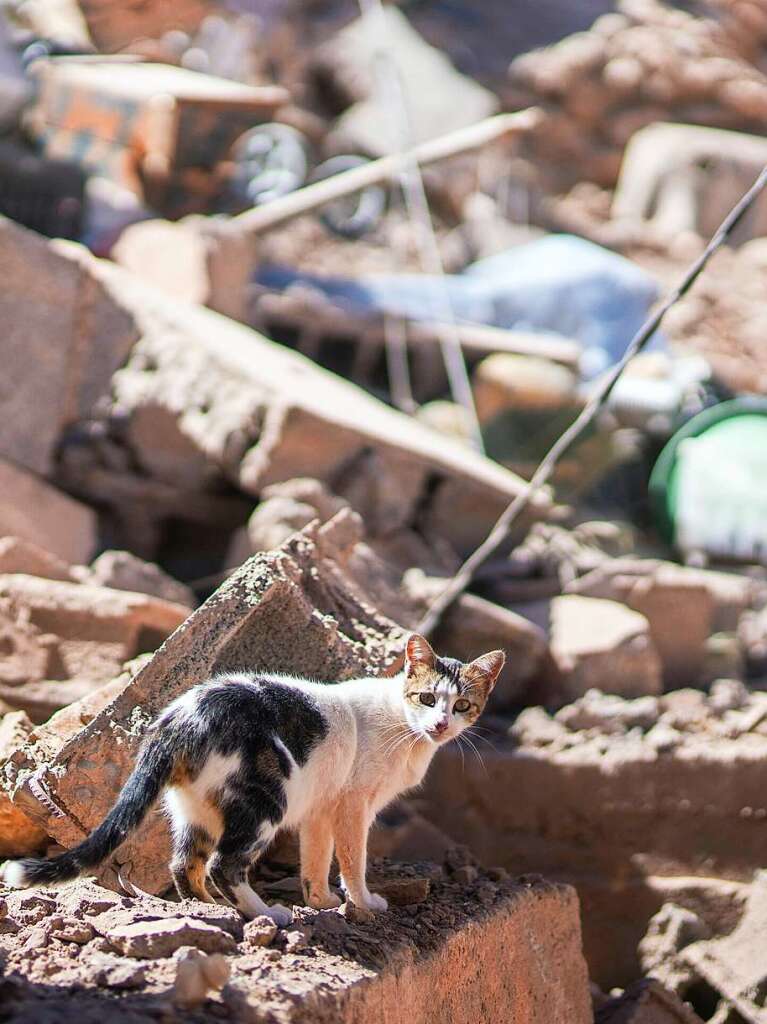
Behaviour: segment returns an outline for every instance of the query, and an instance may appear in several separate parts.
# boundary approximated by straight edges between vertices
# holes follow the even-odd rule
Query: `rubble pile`
[[[434,1018],[429,1005],[446,974],[459,973],[468,960],[485,964],[503,956],[510,968],[494,986],[465,976],[462,985],[446,986],[440,1009],[453,1021],[469,1024],[483,1011],[540,1024],[559,1018],[585,1024],[591,1020],[587,973],[581,953],[576,899],[567,886],[505,879],[499,882],[481,870],[467,883],[440,864],[390,865],[380,861],[373,869],[393,904],[385,922],[367,920],[350,912],[301,910],[288,930],[277,931],[270,919],[258,918],[245,924],[233,909],[191,901],[180,904],[146,896],[122,897],[84,881],[64,889],[2,893],[0,943],[10,976],[4,983],[4,1011],[8,1021],[126,1019],[258,1020],[266,1013],[282,1021],[301,1022],[320,1019],[365,1022],[384,1004],[390,1020],[424,1022]],[[536,972],[533,957],[552,958],[563,967],[555,979]],[[417,893],[410,883],[417,875],[425,883]],[[272,872],[272,887],[285,879]],[[525,976],[524,986],[509,981]]]
[[[720,20],[722,27],[739,51],[756,65],[763,63],[763,50],[767,37],[767,16],[762,6],[749,0],[708,0],[709,5]]]
[[[761,292],[767,259],[763,239],[756,238],[737,249],[722,251],[712,262],[711,271],[699,284],[670,314],[665,327],[674,343],[704,355],[717,375],[733,393],[767,394],[767,368],[759,341],[763,314]],[[737,299],[732,293],[730,285],[735,278],[739,283]]]
[[[767,745],[767,698],[731,679],[713,683],[708,694],[691,688],[630,700],[594,690],[551,715],[538,706],[522,710],[508,736],[493,734],[493,748],[482,748],[482,760],[469,759],[463,767],[459,752],[446,752],[417,804],[432,822],[477,851],[484,861],[539,871],[576,885],[584,910],[584,942],[593,978],[603,984],[626,983],[641,974],[636,947],[652,915],[670,901],[698,914],[713,934],[728,933],[736,924],[753,875],[761,866],[763,823],[767,818],[760,778]],[[501,798],[514,786],[515,800]]]
[[[227,905],[177,900],[170,886],[168,826],[158,809],[88,878],[56,889],[0,890],[1,1016],[12,1024],[157,1020],[457,1024],[515,1020],[532,1024],[765,1024],[764,764],[767,759],[767,362],[763,353],[767,202],[762,195],[559,461],[546,485],[529,494],[526,482],[551,446],[592,407],[591,396],[664,293],[767,161],[767,19],[754,0],[522,2],[392,4],[372,20],[353,3],[58,0],[56,4],[0,0],[0,606],[0,858],[52,853],[77,845],[104,817],[127,778],[148,725],[171,701],[217,673],[245,668],[336,681],[398,673],[406,640],[512,503],[523,503],[511,529],[430,631],[438,653],[463,660],[500,648],[508,658],[481,721],[440,752],[423,786],[383,811],[369,834],[372,880],[391,908],[375,920],[348,901],[336,912],[304,908],[296,836],[279,835],[250,874],[262,896],[293,906],[292,925],[243,919]]]
[[[219,5],[213,0],[174,0],[145,4],[123,3],[118,0],[68,0],[70,6],[79,7],[94,43],[100,52],[114,52],[127,47],[142,39],[157,39],[169,30],[180,32],[190,32],[197,28],[204,17],[217,11]]]
[[[699,18],[654,0],[622,0],[614,12],[599,18],[588,32],[575,34],[546,49],[518,56],[512,63],[509,102],[521,107],[540,102],[549,110],[532,144],[533,159],[544,167],[551,188],[567,189],[577,181],[589,181],[608,188],[617,182],[624,148],[636,131],[651,123],[668,120],[760,134],[767,105],[767,79],[738,53],[724,30],[713,20]]]

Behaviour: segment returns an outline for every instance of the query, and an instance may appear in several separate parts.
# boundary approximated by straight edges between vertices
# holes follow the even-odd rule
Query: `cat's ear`
[[[497,650],[485,654],[466,665],[465,676],[475,685],[484,690],[486,698],[492,690],[507,659],[503,650]]]
[[[428,642],[423,636],[414,633],[408,638],[406,649],[406,659],[405,668],[407,675],[420,667],[432,669],[436,666],[436,657],[435,653]]]

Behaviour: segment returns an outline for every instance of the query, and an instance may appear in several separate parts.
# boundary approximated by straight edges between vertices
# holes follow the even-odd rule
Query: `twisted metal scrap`
[[[525,509],[537,490],[546,484],[560,459],[591,423],[605,404],[627,365],[648,343],[668,312],[690,289],[717,250],[722,246],[767,185],[767,166],[765,166],[751,187],[727,215],[711,239],[706,248],[688,269],[679,285],[670,292],[662,304],[645,322],[632,339],[621,359],[595,389],[578,417],[551,447],[530,479],[498,519],[485,540],[467,559],[430,606],[416,629],[427,636],[436,628],[446,610],[467,588],[478,568],[494,553],[507,537],[513,524],[521,511]]]

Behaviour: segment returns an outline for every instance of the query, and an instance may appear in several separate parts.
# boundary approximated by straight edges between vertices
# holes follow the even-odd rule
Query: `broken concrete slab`
[[[209,310],[173,301],[111,263],[95,259],[78,246],[53,244],[21,228],[4,226],[0,237],[21,234],[25,266],[34,265],[36,285],[51,292],[74,275],[83,294],[96,294],[98,310],[82,320],[81,350],[93,354],[102,335],[124,340],[90,365],[76,403],[49,424],[46,458],[65,424],[77,421],[62,452],[60,473],[83,497],[96,496],[119,512],[121,499],[98,487],[98,476],[121,458],[125,466],[138,465],[150,481],[203,493],[234,485],[254,496],[276,481],[309,474],[326,482],[370,521],[374,532],[393,532],[417,520],[421,532],[447,542],[462,553],[475,547],[523,485],[519,477],[392,409],[301,356]],[[27,312],[35,304],[15,302],[16,291],[3,316],[19,336],[19,350],[28,359],[27,335],[51,333]],[[14,400],[27,409],[42,405],[31,373],[14,374]],[[68,321],[78,315],[72,287],[56,297],[56,315]],[[520,533],[549,509],[549,498],[538,495],[519,523]]]
[[[511,738],[497,732],[491,736],[492,748],[482,749],[482,764],[449,749],[440,752],[420,794],[416,809],[455,841],[469,845],[486,864],[498,864],[514,871],[539,871],[577,886],[583,906],[584,939],[593,979],[607,987],[628,983],[641,972],[636,950],[650,919],[664,903],[672,902],[696,913],[717,935],[734,928],[750,878],[763,861],[762,822],[767,819],[761,768],[767,755],[767,695],[750,693],[746,706],[721,714],[700,691],[688,690],[660,696],[657,722],[641,700],[623,703],[641,705],[641,715],[629,708],[621,726],[611,701],[600,724],[594,702],[585,702],[594,716],[572,732],[564,720],[533,707],[519,714]]]
[[[63,581],[73,582],[76,578],[71,565],[35,544],[14,536],[0,537],[0,574],[22,574]]]
[[[138,959],[154,959],[170,956],[182,947],[191,946],[207,953],[233,953],[237,946],[231,935],[222,929],[203,921],[197,921],[187,916],[160,921],[141,921],[112,928],[109,933],[109,941],[121,954]]]
[[[668,990],[679,995],[684,995],[696,978],[695,971],[678,957],[680,952],[691,943],[710,938],[711,932],[707,925],[695,912],[672,903],[666,903],[650,920],[647,931],[639,944],[638,951],[643,971],[660,981]]]
[[[138,336],[128,311],[109,298],[100,282],[87,270],[91,258],[84,247],[60,240],[48,241],[5,218],[0,218],[0,262],[4,268],[0,287],[0,320],[3,324],[5,370],[0,386],[0,399],[4,412],[4,426],[0,443],[0,454],[45,477],[52,471],[54,451],[65,427],[87,414],[95,400],[108,390],[110,375],[121,365]],[[90,551],[72,561],[88,561]]]
[[[198,932],[218,931],[237,946],[221,958],[229,970],[229,981],[212,1003],[196,1005],[193,1018],[204,1024],[226,1017],[247,1024],[270,1018],[292,1024],[328,1019],[345,1024],[367,1024],[386,1005],[389,1024],[429,1024],[434,1021],[434,990],[440,992],[438,1017],[454,1024],[472,1024],[489,1013],[494,1021],[516,1020],[530,1024],[590,1024],[592,1019],[587,972],[581,952],[577,900],[571,888],[538,881],[521,885],[509,880],[497,882],[481,869],[470,884],[445,876],[435,864],[403,867],[431,878],[429,895],[414,919],[411,906],[396,906],[369,921],[357,921],[339,911],[296,910],[296,921],[289,931],[277,930],[268,946],[249,942],[248,928],[233,937],[204,914],[235,914],[231,909],[190,901],[180,905],[143,896],[126,899],[83,880],[58,891],[34,889],[8,895],[8,918],[15,933],[0,935],[0,944],[15,983],[4,990],[4,1010],[12,1024],[27,1020],[61,1024],[62,1012],[88,1024],[116,1013],[123,1019],[137,1022],[171,1015],[180,966],[189,955],[183,948],[175,954],[135,962],[116,954],[105,922],[122,916],[126,921],[113,927],[147,932],[178,929],[178,920],[187,919]],[[392,886],[401,878],[402,866],[375,865],[376,871]],[[84,944],[56,937],[65,934],[84,936],[88,928],[97,935]],[[444,986],[444,978],[461,975],[462,985]],[[481,972],[466,971],[469,963],[483,964]]]
[[[357,593],[399,624],[414,629],[458,565],[453,552],[428,537],[421,537],[415,529],[399,529],[393,537],[383,531],[383,516],[379,536],[344,501],[318,481],[304,478],[286,481],[264,489],[262,501],[248,521],[247,538],[239,536],[235,543],[250,552],[278,544],[314,519],[324,522],[336,515],[336,529],[344,526],[348,539],[347,575],[357,588]],[[436,648],[448,655],[468,662],[485,650],[504,649],[508,658],[491,699],[491,708],[496,711],[511,707],[540,668],[546,652],[546,640],[542,630],[521,616],[474,595],[464,594],[447,610],[433,637]],[[427,575],[415,565],[430,567],[434,575]]]
[[[376,156],[399,152],[405,144],[418,143],[475,123],[497,112],[499,105],[495,95],[458,71],[442,53],[426,43],[398,8],[386,7],[380,19],[363,16],[345,27],[313,53],[310,73],[345,97],[349,106],[334,125],[333,135],[341,146],[351,146],[351,152],[364,152]],[[378,62],[382,46],[394,66],[408,112],[409,138],[400,138],[392,123],[388,97],[381,95]]]
[[[685,1003],[655,979],[644,979],[629,986],[623,994],[610,1000],[598,1009],[595,1015],[595,1024],[703,1024],[702,1020],[689,1004]]]
[[[0,629],[5,651],[0,668],[0,698],[11,707],[25,709],[36,722],[44,721],[54,712],[115,677],[125,661],[143,652],[154,650],[188,615],[187,607],[143,595],[99,587],[18,574],[0,575]]]
[[[605,563],[570,583],[567,592],[618,601],[644,615],[648,620],[653,641],[663,663],[664,679],[668,689],[697,683],[706,655],[706,642],[712,634],[736,629],[741,616],[747,609],[757,606],[764,600],[764,585],[746,576],[684,567],[654,559],[620,558]]]
[[[282,549],[252,558],[176,631],[103,710],[40,763],[29,750],[29,761],[16,763],[14,801],[28,814],[36,816],[60,843],[70,846],[103,817],[131,768],[144,728],[173,698],[216,672],[243,668],[283,671],[330,681],[366,673],[379,674],[392,665],[400,653],[405,631],[372,607],[352,585],[346,566],[352,542],[333,520],[321,528],[316,524],[290,539]],[[155,892],[168,886],[166,824],[155,814],[116,854],[116,862],[134,883]],[[42,803],[35,794],[41,789],[48,795]],[[127,598],[118,592],[108,592],[114,600]],[[51,815],[51,805],[61,813],[61,818]],[[114,882],[113,868],[104,868]]]
[[[12,536],[37,546],[66,562],[75,563],[88,561],[94,552],[97,540],[97,517],[92,509],[58,490],[39,477],[2,458],[3,452],[0,448],[0,537]],[[28,434],[34,435],[37,431],[37,410],[35,426],[27,425]],[[38,368],[33,375],[36,380],[45,376]],[[0,248],[2,244],[2,223],[0,218]],[[0,394],[0,400],[6,409],[4,400]],[[4,428],[3,438],[9,437]]]
[[[717,992],[750,1024],[765,1024],[767,1013],[765,1005],[765,993],[767,986],[767,873],[759,871],[755,876],[743,916],[732,934],[686,946],[680,955],[680,959]]]
[[[113,589],[145,594],[191,608],[197,604],[193,590],[176,580],[154,563],[148,562],[127,551],[117,550],[109,550],[103,552],[88,568],[78,574],[81,581]]]
[[[573,700],[593,688],[627,697],[658,694],[662,691],[661,663],[650,635],[649,623],[644,616],[613,601],[567,594],[553,599],[550,608],[550,649],[556,672],[552,685],[564,700]]]
[[[47,834],[41,826],[33,821],[19,808],[13,805],[5,792],[2,792],[2,784],[0,780],[0,857],[16,857],[30,854],[44,849],[47,841]],[[24,746],[33,730],[33,724],[24,711],[6,713],[0,721],[0,767],[17,750]]]

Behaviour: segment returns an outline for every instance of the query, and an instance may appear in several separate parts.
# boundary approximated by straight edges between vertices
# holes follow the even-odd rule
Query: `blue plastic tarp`
[[[445,294],[457,321],[564,336],[580,342],[584,350],[580,369],[586,379],[594,376],[619,359],[658,295],[658,285],[648,273],[618,254],[583,239],[568,235],[551,235],[475,263],[460,274],[440,278],[416,274],[363,276],[353,279],[323,277],[273,265],[260,267],[256,282],[275,291],[302,283],[318,290],[335,304],[359,316],[382,311],[416,320],[445,320]],[[662,346],[662,339],[655,338],[654,347]]]

